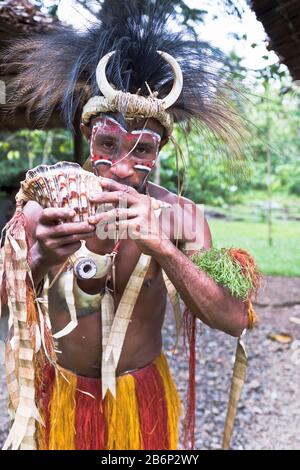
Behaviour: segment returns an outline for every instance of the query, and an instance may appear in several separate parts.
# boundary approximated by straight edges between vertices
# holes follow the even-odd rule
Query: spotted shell
[[[74,216],[73,221],[83,221],[87,220],[88,216],[96,214],[99,205],[91,202],[89,199],[90,195],[101,192],[102,190],[100,182],[101,178],[88,171],[83,170],[79,164],[64,161],[51,165],[40,165],[28,171],[26,174],[25,180],[21,182],[21,187],[16,197],[17,204],[23,204],[30,200],[37,201],[43,208],[52,207],[70,208],[74,210],[76,215]]]

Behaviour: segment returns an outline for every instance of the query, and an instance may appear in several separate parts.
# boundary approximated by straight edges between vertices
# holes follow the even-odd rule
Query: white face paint
[[[159,144],[161,140],[161,136],[159,134],[152,130],[146,129],[142,130],[135,130],[131,131],[131,134],[149,134],[151,135],[159,141]]]
[[[102,165],[113,166],[128,158],[134,169],[138,171],[142,171],[149,173],[155,165],[158,156],[161,137],[158,133],[150,129],[140,129],[129,132],[118,122],[114,118],[104,116],[98,119],[94,125],[92,130],[92,134],[90,144],[90,150],[91,160],[94,166]]]
[[[94,127],[99,128],[109,128],[109,126],[110,124],[114,124],[118,126],[119,128],[125,132],[127,132],[126,130],[118,121],[111,117],[105,116],[107,117],[99,118],[93,126],[94,129]]]

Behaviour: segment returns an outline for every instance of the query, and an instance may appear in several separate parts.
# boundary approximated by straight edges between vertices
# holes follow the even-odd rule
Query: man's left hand
[[[121,184],[109,179],[103,178],[101,185],[104,191],[94,195],[90,199],[93,203],[104,204],[112,204],[114,208],[105,212],[100,212],[94,216],[90,216],[88,220],[91,224],[98,225],[97,230],[98,236],[103,237],[111,237],[111,234],[119,230],[119,238],[123,239],[129,237],[134,240],[141,251],[146,254],[152,255],[163,252],[167,238],[161,229],[158,219],[154,211],[160,208],[160,202],[145,194],[141,194],[133,188],[129,186]]]

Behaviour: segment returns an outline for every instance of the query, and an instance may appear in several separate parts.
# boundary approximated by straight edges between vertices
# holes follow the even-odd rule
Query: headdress
[[[4,68],[6,73],[17,68],[19,72],[15,79],[8,83],[8,108],[24,107],[39,124],[45,124],[53,111],[61,111],[68,126],[72,127],[76,116],[82,117],[83,122],[88,123],[91,117],[101,112],[120,111],[127,117],[154,117],[165,127],[167,136],[171,133],[173,122],[207,126],[219,137],[227,142],[234,141],[238,130],[236,115],[227,98],[224,72],[220,68],[220,55],[205,42],[190,39],[186,33],[172,31],[172,19],[175,13],[170,1],[156,0],[142,3],[137,0],[131,0],[121,5],[118,0],[111,0],[100,13],[98,19],[84,32],[79,32],[70,27],[59,26],[52,32],[15,41],[4,57]]]

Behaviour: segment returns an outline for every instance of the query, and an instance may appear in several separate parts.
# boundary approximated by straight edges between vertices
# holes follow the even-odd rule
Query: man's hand
[[[114,209],[89,217],[89,223],[97,225],[99,224],[97,232],[103,227],[102,233],[103,237],[109,233],[116,233],[117,228],[120,234],[120,238],[125,238],[129,237],[134,240],[139,248],[143,253],[151,255],[163,250],[164,242],[166,238],[163,234],[154,211],[158,206],[153,199],[146,195],[138,193],[135,189],[129,186],[120,184],[112,180],[104,179],[101,182],[104,191],[91,197],[91,201],[100,204],[109,203],[115,205]]]
[[[41,263],[48,269],[53,266],[63,263],[67,258],[79,249],[81,245],[80,240],[85,240],[95,236],[95,227],[87,222],[71,222],[76,212],[66,208],[47,208],[42,211],[36,226],[36,243],[33,247],[33,254],[39,258],[39,263]]]

